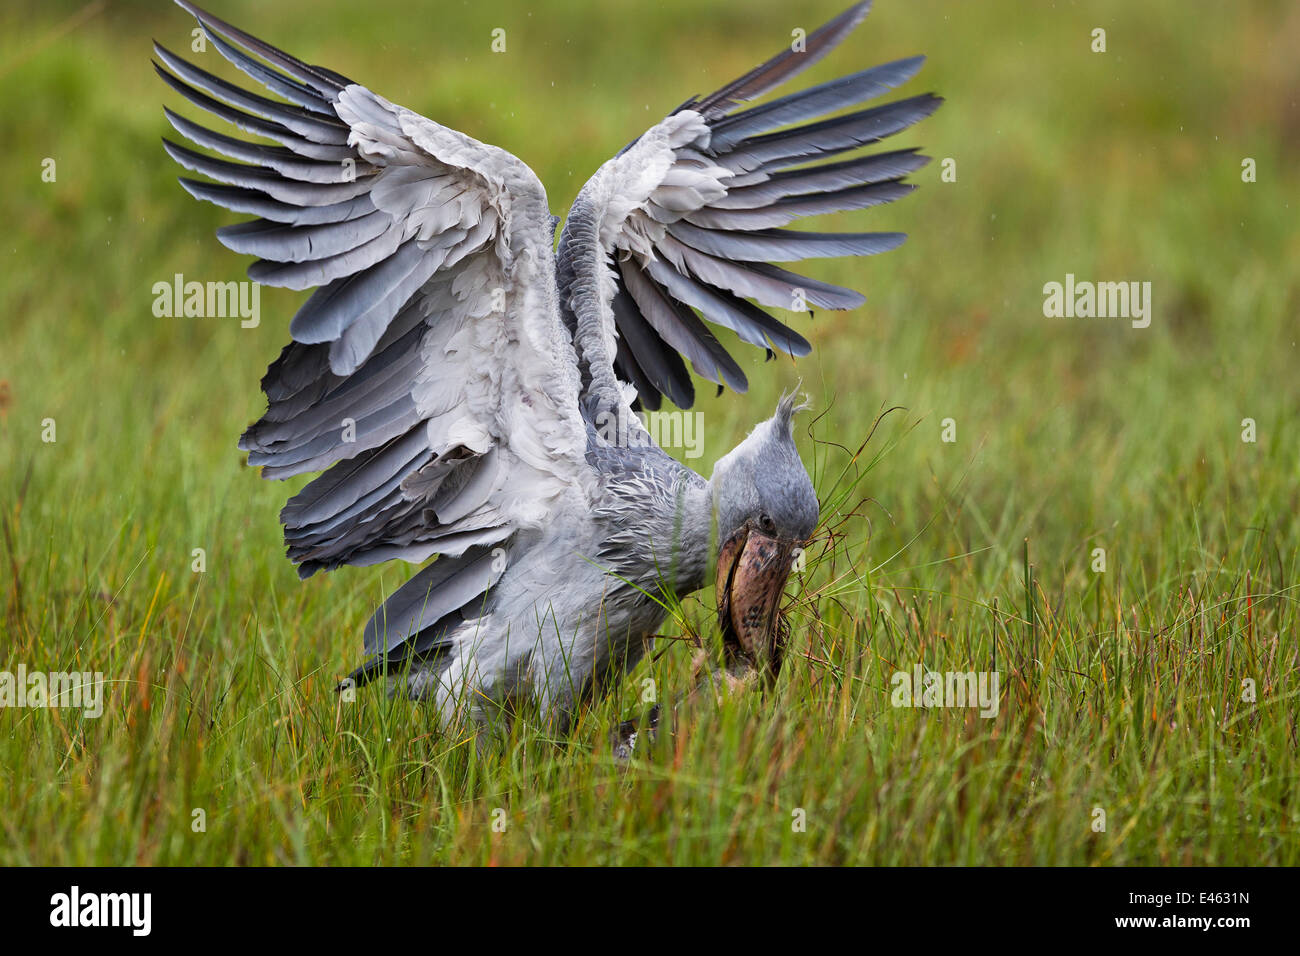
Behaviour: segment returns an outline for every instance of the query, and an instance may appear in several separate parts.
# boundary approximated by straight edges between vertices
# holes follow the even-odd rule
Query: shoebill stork
[[[761,348],[802,357],[811,344],[764,309],[852,309],[865,301],[858,293],[796,274],[770,263],[882,253],[904,241],[895,232],[833,233],[784,229],[801,218],[892,202],[915,188],[902,180],[928,160],[913,149],[859,153],[931,114],[942,100],[930,93],[862,107],[915,76],[924,58],[908,57],[747,107],[818,61],[863,21],[870,3],[858,3],[790,48],[708,96],[690,98],[598,169],[577,196],[559,238],[540,179],[517,157],[395,104],[331,69],[310,65],[182,0],[217,51],[270,95],[248,91],[156,45],[156,71],[176,92],[230,126],[277,145],[250,142],[166,110],[167,120],[198,150],[163,140],[176,162],[211,181],[180,179],[192,196],[256,218],[217,231],[226,248],[256,257],[247,274],[259,284],[313,291],[290,321],[290,341],[261,380],[269,407],[239,442],[266,479],[320,472],[281,511],[287,552],[301,574],[400,559],[423,567],[384,602],[364,629],[365,662],[351,676],[359,684],[386,673],[396,689],[432,703],[445,722],[485,718],[498,707],[528,700],[561,729],[579,704],[638,661],[665,616],[664,597],[697,591],[715,579],[728,660],[770,670],[780,662],[777,613],[794,552],[818,525],[818,500],[793,441],[791,396],[716,465],[707,481],[654,445],[634,410],[693,404],[693,375],[744,393],[747,376],[710,329],[710,322]]]

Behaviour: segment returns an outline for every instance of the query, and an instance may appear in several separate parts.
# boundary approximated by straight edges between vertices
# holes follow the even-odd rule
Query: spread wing
[[[267,478],[325,471],[289,501],[282,514],[288,553],[304,578],[319,569],[445,556],[416,577],[398,607],[401,627],[389,648],[479,598],[501,573],[490,551],[523,528],[537,528],[586,494],[585,432],[578,410],[579,379],[570,336],[558,316],[551,253],[552,226],[544,192],[535,175],[516,158],[404,109],[330,70],[307,64],[180,0],[201,24],[214,48],[276,98],[245,91],[156,45],[158,74],[187,99],[234,127],[279,145],[256,144],[205,127],[167,110],[177,132],[208,153],[167,142],[166,149],[180,164],[216,182],[181,179],[194,196],[258,218],[219,230],[220,241],[236,252],[258,256],[248,275],[259,283],[313,291],[292,319],[290,342],[262,380],[269,408],[239,443]],[[377,652],[382,628],[371,621],[366,649]]]
[[[912,149],[842,157],[903,130],[935,111],[942,99],[929,93],[822,119],[882,95],[913,77],[924,62],[919,56],[881,65],[746,109],[736,108],[769,92],[828,53],[866,16],[870,3],[858,3],[808,37],[802,50],[791,48],[709,96],[690,99],[599,170],[577,199],[562,234],[558,260],[561,299],[578,344],[590,406],[613,411],[623,400],[615,378],[633,386],[643,407],[657,408],[663,395],[682,408],[693,404],[694,390],[686,361],[698,376],[743,392],[748,384],[744,373],[703,320],[732,330],[746,343],[800,357],[812,349],[806,339],[763,309],[851,309],[865,301],[859,293],[802,276],[773,264],[824,257],[873,255],[897,247],[906,237],[896,232],[832,233],[784,229],[804,217],[873,206],[899,199],[915,187],[901,180],[929,160]]]

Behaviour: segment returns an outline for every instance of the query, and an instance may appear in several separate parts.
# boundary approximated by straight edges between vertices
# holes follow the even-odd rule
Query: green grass
[[[1297,174],[1300,16],[1291,4],[880,2],[867,23],[815,78],[922,51],[931,61],[909,91],[941,91],[949,103],[901,142],[957,161],[957,182],[942,183],[937,161],[913,178],[924,188],[900,205],[842,216],[831,227],[907,230],[910,243],[881,259],[818,263],[816,275],[865,290],[864,309],[795,320],[816,348],[797,368],[745,353],[752,393],[705,399],[705,472],[800,377],[822,416],[799,427],[836,545],[811,563],[794,616],[794,653],[774,692],[684,708],[677,730],[623,769],[609,757],[609,726],[638,712],[646,678],[664,699],[686,688],[691,650],[679,644],[639,666],[618,696],[592,705],[563,742],[525,722],[499,750],[441,733],[423,708],[366,691],[343,703],[330,688],[360,657],[360,628],[409,568],[349,570],[299,583],[283,554],[276,514],[293,487],[259,480],[233,445],[262,407],[257,381],[282,344],[297,295],[265,289],[262,327],[244,331],[235,320],[154,319],[151,285],[174,275],[237,279],[246,265],[211,236],[234,217],[186,197],[158,143],[171,95],[149,70],[149,37],[185,51],[192,23],[162,0],[83,7],[78,3],[8,4],[0,17],[4,240],[0,252],[0,669],[101,670],[113,688],[100,720],[61,710],[0,709],[0,864],[707,863],[1292,864],[1300,862],[1297,642],[1300,565]],[[584,3],[373,4],[365,18],[337,0],[270,5],[212,0],[217,13],[531,163],[561,212],[598,164],[691,93],[708,91],[838,10],[839,2],[664,2],[638,10]],[[1141,331],[1120,320],[1043,318],[1042,285],[1065,276],[1153,282],[1154,322]],[[890,706],[890,675],[920,663],[937,670],[999,670],[1000,714]],[[711,636],[713,594],[685,600],[686,624]],[[490,29],[507,28],[508,53],[490,53]],[[1089,52],[1091,29],[1108,30],[1108,53]],[[1257,160],[1258,182],[1241,182],[1242,157]],[[41,182],[42,158],[57,159],[57,182]],[[57,420],[57,442],[40,441],[44,418]],[[206,572],[191,572],[192,549],[206,549]],[[1242,419],[1257,422],[1258,441],[1242,442]],[[1106,573],[1092,572],[1093,548],[1106,549]],[[939,440],[945,418],[955,419],[957,442]]]

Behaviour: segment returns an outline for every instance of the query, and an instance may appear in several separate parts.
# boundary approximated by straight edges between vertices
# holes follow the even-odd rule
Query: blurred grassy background
[[[610,765],[603,732],[634,707],[635,694],[597,706],[562,750],[523,730],[505,756],[480,759],[434,734],[423,713],[370,695],[342,708],[328,689],[357,659],[361,624],[409,568],[350,570],[301,585],[283,555],[276,515],[292,487],[256,480],[234,441],[264,407],[257,381],[282,344],[299,295],[265,288],[259,329],[220,319],[154,319],[152,285],[179,272],[208,281],[241,278],[246,264],[211,235],[237,217],[184,195],[158,138],[170,132],[160,108],[182,103],[152,74],[151,37],[187,56],[192,21],[163,1],[7,3],[0,15],[0,160],[7,239],[0,246],[0,667],[102,670],[117,684],[108,713],[97,723],[58,712],[0,711],[0,862],[1297,862],[1297,822],[1297,363],[1300,8],[1288,2],[1179,3],[882,0],[858,33],[798,85],[923,51],[931,60],[904,92],[939,91],[945,108],[891,146],[921,145],[936,161],[912,178],[923,188],[901,204],[823,221],[827,228],[907,230],[910,242],[880,259],[816,263],[813,275],[865,291],[865,308],[791,319],[816,348],[797,368],[735,349],[754,384],[749,396],[705,397],[704,473],[800,377],[822,411],[813,435],[856,448],[885,407],[856,496],[873,498],[841,543],[839,572],[851,562],[861,577],[835,580],[827,560],[808,576],[823,616],[797,633],[815,660],[790,668],[774,701],[733,701],[624,773]],[[456,3],[213,0],[213,12],[309,61],[330,66],[402,104],[517,154],[539,173],[560,215],[595,167],[692,93],[709,92],[841,9],[832,2]],[[997,659],[1008,698],[997,722],[887,706],[893,668],[983,669]],[[1141,331],[1123,320],[1044,318],[1042,285],[1077,278],[1152,282],[1155,318]],[[689,654],[677,648],[637,672],[676,687]],[[825,493],[844,456],[802,438]],[[1024,541],[1036,567],[1035,612],[1025,598]],[[485,823],[494,807],[510,808],[511,829],[495,835]],[[793,806],[812,807],[808,834],[789,830]],[[1259,705],[1238,704],[1244,678],[1258,681]],[[1094,805],[1112,814],[1107,833],[1089,829]],[[713,604],[707,592],[686,607],[704,623]],[[192,808],[208,808],[208,834],[191,831]],[[191,574],[191,549],[206,548],[208,572]],[[1107,574],[1089,570],[1094,547],[1107,549]],[[956,420],[958,442],[940,442],[942,419]],[[957,182],[939,181],[943,157],[956,160]],[[494,27],[506,29],[507,53],[490,52]],[[1095,27],[1107,30],[1107,53],[1090,52]],[[44,418],[57,420],[57,443],[40,441]],[[1258,182],[1242,183],[1243,158],[1257,161]],[[1258,442],[1241,441],[1243,418],[1257,422]],[[57,161],[57,182],[41,181],[44,158]]]

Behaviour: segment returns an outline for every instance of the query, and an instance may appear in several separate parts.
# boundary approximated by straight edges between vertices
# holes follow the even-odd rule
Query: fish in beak
[[[805,542],[764,534],[748,522],[725,541],[719,553],[716,581],[719,622],[723,635],[727,664],[741,663],[776,676],[779,670],[789,629],[779,614],[779,608],[788,578],[792,570],[796,552]]]

